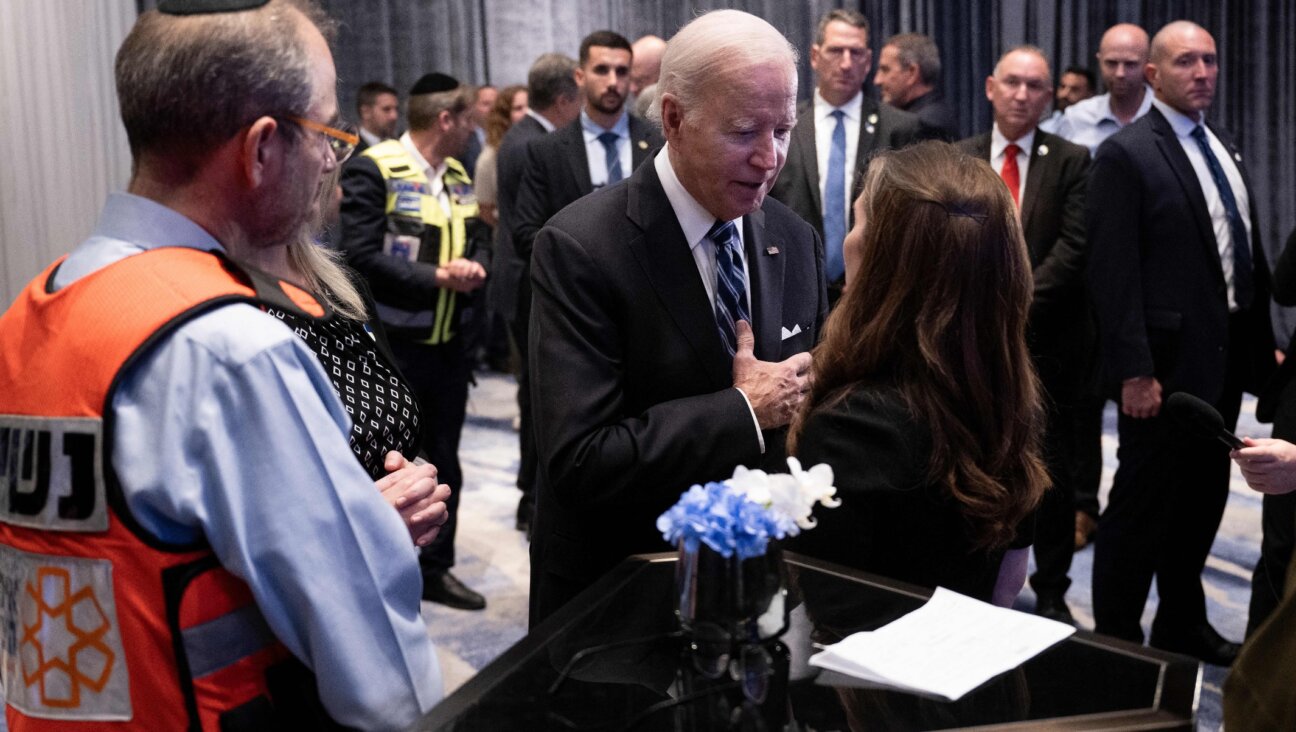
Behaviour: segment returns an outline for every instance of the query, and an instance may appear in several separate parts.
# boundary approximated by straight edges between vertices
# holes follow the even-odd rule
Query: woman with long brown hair
[[[1039,445],[1043,422],[1040,392],[1024,338],[1032,289],[1031,268],[1014,204],[1001,180],[988,165],[944,143],[930,142],[873,158],[855,209],[856,221],[845,242],[847,289],[826,324],[823,340],[814,352],[815,378],[810,396],[792,427],[788,447],[805,464],[830,463],[843,505],[819,515],[819,528],[802,534],[792,547],[805,553],[928,587],[942,586],[987,600],[1010,603],[1024,581],[1030,517],[1048,483]]]

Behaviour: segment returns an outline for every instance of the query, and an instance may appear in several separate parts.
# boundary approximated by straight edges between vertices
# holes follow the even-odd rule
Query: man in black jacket
[[[1163,398],[1182,390],[1214,405],[1230,428],[1236,423],[1243,389],[1257,394],[1274,368],[1274,345],[1269,313],[1269,272],[1260,242],[1260,222],[1240,154],[1230,145],[1224,132],[1205,121],[1219,73],[1215,42],[1206,29],[1178,20],[1155,34],[1145,74],[1154,91],[1153,110],[1103,142],[1095,155],[1088,195],[1088,229],[1092,252],[1090,286],[1099,318],[1105,380],[1119,396],[1120,463],[1097,536],[1093,573],[1096,631],[1136,641],[1144,639],[1140,621],[1152,578],[1156,576],[1160,600],[1150,639],[1152,646],[1197,656],[1206,662],[1227,665],[1237,656],[1238,646],[1221,638],[1208,623],[1200,577],[1227,500],[1229,476],[1228,450],[1214,441],[1176,432],[1160,413]]]

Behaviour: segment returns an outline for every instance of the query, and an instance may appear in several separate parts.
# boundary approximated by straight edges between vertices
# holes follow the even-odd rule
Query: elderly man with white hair
[[[795,49],[767,22],[737,10],[704,14],[681,30],[666,46],[655,109],[668,144],[624,183],[600,189],[557,214],[538,235],[533,249],[532,384],[541,475],[532,549],[531,623],[544,619],[631,553],[667,550],[653,523],[691,484],[727,478],[738,464],[784,471],[784,431],[808,387],[810,354],[827,313],[822,247],[815,232],[783,205],[766,196],[783,165],[796,113]]]

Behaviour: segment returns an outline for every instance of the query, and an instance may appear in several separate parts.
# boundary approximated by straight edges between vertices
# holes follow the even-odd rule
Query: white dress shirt
[[[527,108],[526,115],[537,121],[542,126],[546,132],[552,132],[556,129],[555,125],[542,115],[531,108]]]
[[[995,172],[1001,174],[1005,158],[1004,152],[1008,144],[1016,144],[1019,148],[1017,155],[1019,174],[1019,188],[1017,192],[1017,199],[1019,206],[1024,203],[1024,193],[1034,138],[1037,130],[1033,129],[1026,134],[1015,140],[1008,140],[1002,133],[995,122],[992,130],[991,139],[990,162]]]
[[[844,112],[842,120],[845,131],[845,179],[843,187],[845,198],[842,204],[847,212],[844,221],[850,222],[849,210],[853,203],[851,199],[853,178],[858,149],[860,134],[863,95],[862,91],[841,107],[835,107],[828,103],[816,89],[814,96],[814,117],[817,161],[819,173],[819,192],[823,201],[826,189],[829,158],[836,121],[833,112],[838,109]]]
[[[715,245],[706,235],[717,220],[684,187],[673,168],[669,156],[669,143],[654,158],[654,165],[664,191],[670,203],[688,243],[713,312],[715,307],[716,265]],[[751,279],[746,255],[742,218],[733,220],[740,243],[739,254],[747,284],[746,293],[748,312],[752,313]],[[751,411],[762,455],[765,451],[765,445],[755,413],[745,392],[739,389]]]
[[[420,168],[428,180],[430,193],[438,202],[447,218],[452,216],[451,202],[449,194],[445,187],[444,178],[449,166],[443,159],[440,165],[434,168],[419,152],[407,131],[399,139],[400,143]]]
[[[1193,168],[1206,202],[1216,240],[1226,284],[1230,313],[1238,309],[1234,290],[1232,236],[1225,206],[1198,143],[1191,135],[1198,122],[1155,98],[1153,103],[1171,125]],[[1249,194],[1244,184],[1233,153],[1225,147],[1205,123],[1204,116],[1202,122],[1210,148],[1220,163],[1231,188],[1249,240],[1238,244],[1249,247],[1252,228],[1249,207]]]

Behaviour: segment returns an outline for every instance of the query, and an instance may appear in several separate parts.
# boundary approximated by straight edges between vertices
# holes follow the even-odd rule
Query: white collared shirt
[[[611,129],[601,127],[590,118],[583,108],[579,114],[586,151],[591,183],[594,188],[605,186],[608,182],[608,178],[606,149],[598,137],[607,131],[618,135],[617,149],[621,167],[622,179],[628,178],[632,170],[631,146],[629,132],[629,116],[625,109]]]
[[[1216,240],[1225,281],[1230,312],[1238,310],[1235,295],[1233,269],[1232,235],[1225,206],[1198,143],[1191,135],[1198,122],[1157,99],[1152,102],[1169,122],[1193,168],[1206,202]],[[1223,170],[1231,188],[1249,240],[1239,244],[1249,247],[1252,228],[1249,206],[1249,194],[1243,181],[1233,153],[1226,148],[1205,123],[1204,114],[1201,122],[1211,149]]]
[[[1019,147],[1017,158],[1019,173],[1019,188],[1017,192],[1017,199],[1020,205],[1024,204],[1024,194],[1032,148],[1036,130],[1032,129],[1021,137],[1015,140],[1009,140],[1001,133],[996,122],[992,130],[991,139],[990,162],[995,172],[1001,174],[1005,159],[1004,150],[1010,143],[1015,144]]]
[[[706,235],[717,220],[715,216],[708,212],[684,187],[673,168],[669,156],[670,151],[668,143],[656,156],[653,163],[660,181],[688,243],[713,312],[715,307],[716,269],[715,245]],[[740,242],[740,255],[747,283],[746,294],[749,313],[754,313],[752,308],[751,279],[746,255],[742,218],[733,220]],[[765,451],[765,443],[755,413],[745,392],[739,389],[751,411],[762,455]]]
[[[430,194],[439,202],[447,218],[452,216],[451,201],[444,183],[444,177],[448,169],[447,163],[443,159],[440,165],[435,168],[422,156],[412,141],[408,131],[399,138],[400,143],[413,159],[428,179]]]
[[[556,129],[555,125],[542,115],[537,112],[532,108],[528,108],[525,114],[538,122],[543,127],[546,132],[552,132]]]
[[[368,146],[374,146],[385,140],[377,134],[368,131],[365,127],[360,127],[358,131],[359,136],[365,141]]]
[[[1092,156],[1102,142],[1124,126],[1111,109],[1111,96],[1109,92],[1070,105],[1064,113],[1054,133],[1073,143],[1086,146]],[[1154,91],[1145,84],[1143,100],[1130,123],[1145,115],[1151,107]]]
[[[839,108],[844,112],[842,120],[845,132],[845,179],[843,187],[845,198],[842,204],[847,213],[845,220],[850,221],[849,211],[852,204],[851,195],[860,134],[863,95],[862,91],[841,107],[835,107],[828,103],[816,89],[814,96],[814,118],[817,160],[819,173],[819,183],[820,201],[824,200],[826,190],[828,165],[833,133],[836,126],[836,120],[832,113]]]

